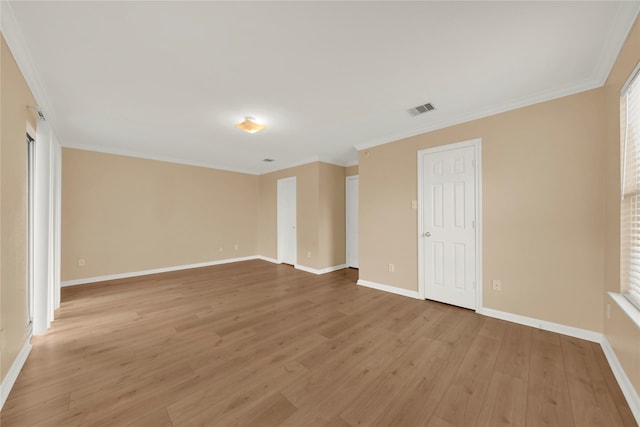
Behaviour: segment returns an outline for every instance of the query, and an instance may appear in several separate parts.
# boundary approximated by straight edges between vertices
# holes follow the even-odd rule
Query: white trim
[[[339,270],[349,267],[346,264],[338,265],[321,269],[317,269],[309,267],[302,265],[297,264],[293,266],[299,270],[318,275],[320,275]]]
[[[618,10],[614,18],[612,26],[601,53],[597,69],[594,74],[594,79],[598,80],[603,86],[605,84],[611,71],[630,32],[640,12],[640,2],[636,1],[630,1],[620,2]],[[628,21],[627,25],[622,25],[621,22],[625,22],[629,16],[637,17]]]
[[[601,346],[611,369],[618,383],[635,418],[637,423],[640,425],[640,397],[634,387],[620,363],[612,347],[606,337],[607,336],[603,336],[601,342]]]
[[[60,283],[62,287],[72,286],[98,282],[114,280],[161,273],[175,271],[197,268],[225,264],[250,260],[259,259],[259,256],[248,256],[246,257],[242,257],[225,259],[207,262],[198,263],[168,267],[132,272],[86,278],[64,281]]]
[[[257,259],[269,262],[276,264],[282,264],[277,259],[264,256],[260,255],[256,256],[256,260]]]
[[[0,387],[0,409],[1,411],[18,376],[28,357],[32,348],[30,342],[31,336],[30,333],[25,343],[3,380]]]
[[[617,293],[612,292],[608,292],[609,297],[615,301],[621,309],[632,321],[640,329],[640,310],[631,303],[624,295]]]
[[[475,312],[479,314],[519,324],[557,333],[601,344],[603,335],[597,332],[556,323],[511,313],[483,307],[481,307]]]
[[[57,121],[52,106],[32,57],[29,51],[23,34],[20,26],[8,1],[0,1],[0,26],[3,35],[20,70],[23,75],[26,82],[38,105],[43,111],[54,133],[56,133],[56,125]]]
[[[169,156],[145,153],[114,147],[106,147],[97,145],[83,144],[77,144],[65,142],[62,148],[69,148],[78,150],[102,153],[143,159],[157,161],[180,164],[191,166],[200,167],[244,174],[255,175],[260,175],[260,173],[246,169],[228,167],[223,165],[206,162],[195,161],[182,159]]]
[[[344,167],[347,167],[358,166],[359,162],[359,159],[354,159],[356,160],[349,161],[344,164]]]
[[[416,299],[422,299],[417,291],[414,291],[387,285],[377,283],[361,279],[357,280],[357,285],[358,285],[382,291],[399,295]]]
[[[417,184],[418,192],[417,196],[418,206],[418,294],[421,299],[426,299],[426,290],[424,285],[425,272],[423,248],[422,242],[424,231],[424,209],[423,190],[424,172],[423,155],[428,154],[471,147],[474,149],[475,197],[475,242],[476,264],[475,280],[476,300],[476,308],[482,307],[483,303],[482,256],[482,201],[483,197],[482,192],[482,138],[478,138],[470,140],[448,144],[417,151],[418,169],[418,182]]]

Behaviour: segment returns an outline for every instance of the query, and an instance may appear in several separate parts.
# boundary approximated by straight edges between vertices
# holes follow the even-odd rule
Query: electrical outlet
[[[307,254],[307,258],[311,258],[311,251],[308,251]]]
[[[223,247],[219,247],[219,252],[223,252]]]
[[[501,291],[502,289],[502,282],[499,280],[495,280],[494,278],[493,283],[493,290],[496,291]]]
[[[388,267],[389,272],[394,272],[395,268],[395,265],[392,263],[390,263]]]
[[[412,200],[411,205],[412,209],[417,209],[417,200]]]
[[[78,266],[81,267],[85,266],[86,262],[85,259],[81,259],[83,258],[79,259],[78,260]]]
[[[239,245],[236,243],[234,246],[234,250],[237,251],[239,250]]]

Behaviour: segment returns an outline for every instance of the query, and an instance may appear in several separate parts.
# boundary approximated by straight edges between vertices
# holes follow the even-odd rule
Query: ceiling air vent
[[[275,160],[276,159],[266,158],[262,160],[264,161],[262,162],[274,162]]]
[[[416,107],[409,109],[408,111],[411,116],[415,116],[435,110],[435,107],[430,103],[425,103],[427,104],[420,105]]]

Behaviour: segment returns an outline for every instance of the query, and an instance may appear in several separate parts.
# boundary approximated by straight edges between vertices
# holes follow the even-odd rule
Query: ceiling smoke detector
[[[266,162],[274,162],[275,160],[276,159],[266,158],[261,161]]]
[[[415,116],[429,112],[435,110],[435,106],[431,103],[425,103],[425,104],[417,106],[408,110],[408,111],[411,116]]]

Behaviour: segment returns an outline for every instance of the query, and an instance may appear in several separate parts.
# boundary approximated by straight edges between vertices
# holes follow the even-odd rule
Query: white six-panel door
[[[297,261],[297,256],[296,205],[296,177],[280,179],[277,182],[277,256],[279,262],[295,265]]]
[[[423,282],[422,287],[425,298],[472,309],[476,309],[476,264],[477,260],[476,247],[476,189],[475,156],[476,150],[475,146],[464,146],[457,148],[447,149],[425,150],[421,152],[422,205],[421,214],[422,234],[419,238],[422,246],[421,274]]]

